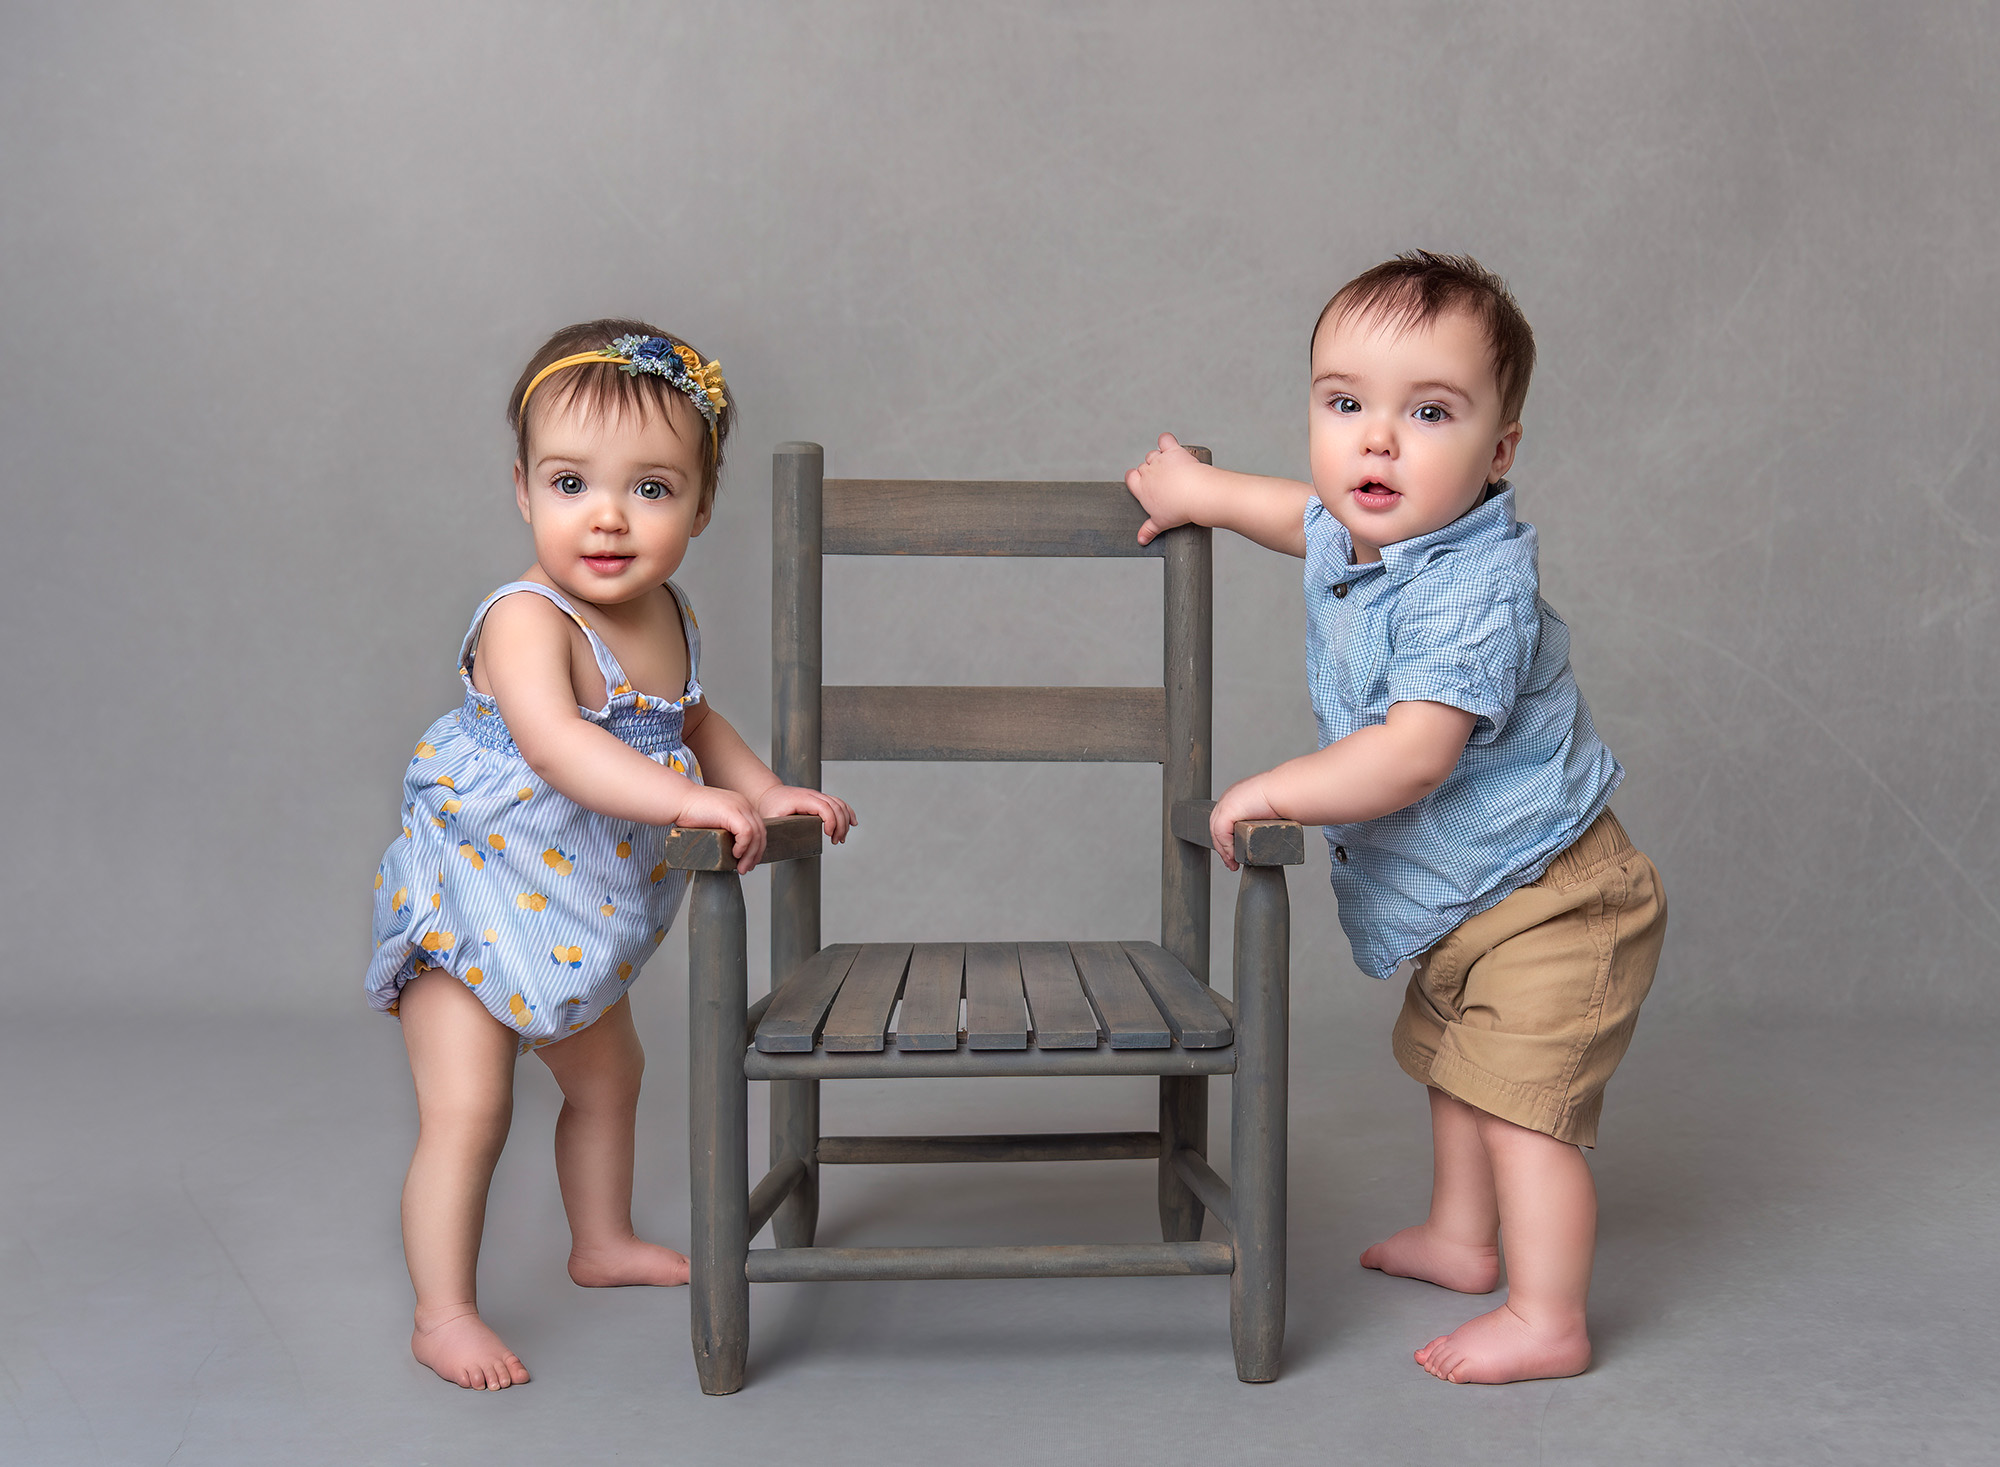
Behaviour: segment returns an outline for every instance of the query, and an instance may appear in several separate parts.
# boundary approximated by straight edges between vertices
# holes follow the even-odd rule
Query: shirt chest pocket
[[[1357,607],[1347,614],[1349,623],[1330,641],[1333,682],[1343,702],[1366,718],[1378,718],[1386,713],[1387,675],[1390,653],[1390,634],[1385,607]]]

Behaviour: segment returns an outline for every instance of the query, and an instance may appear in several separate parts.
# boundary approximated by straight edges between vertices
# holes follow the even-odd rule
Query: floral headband
[[[689,346],[664,337],[627,335],[616,338],[605,348],[564,357],[543,367],[523,390],[519,412],[525,420],[528,399],[541,382],[555,372],[570,366],[589,363],[614,363],[630,376],[646,373],[662,377],[691,401],[709,426],[712,443],[717,443],[720,412],[728,406],[725,382],[717,361],[702,362],[698,352]]]

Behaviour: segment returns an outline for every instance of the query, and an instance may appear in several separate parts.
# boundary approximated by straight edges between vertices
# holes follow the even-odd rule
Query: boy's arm
[[[1137,538],[1144,545],[1163,531],[1187,523],[1231,530],[1265,547],[1302,558],[1307,554],[1303,526],[1305,507],[1314,490],[1308,484],[1280,478],[1243,474],[1202,464],[1169,434],[1162,434],[1157,448],[1125,476],[1127,487],[1149,515]]]
[[[1235,870],[1233,828],[1241,820],[1287,819],[1313,825],[1344,825],[1378,818],[1422,799],[1450,776],[1477,722],[1473,713],[1437,702],[1407,701],[1391,705],[1384,723],[1367,726],[1312,754],[1301,756],[1232,786],[1217,803],[1211,818],[1211,841],[1229,869]]]

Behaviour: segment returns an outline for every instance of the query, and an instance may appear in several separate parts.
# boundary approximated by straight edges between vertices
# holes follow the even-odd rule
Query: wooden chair
[[[1284,1328],[1289,907],[1283,866],[1303,861],[1303,829],[1293,822],[1246,822],[1235,829],[1242,874],[1236,914],[1233,1003],[1208,987],[1212,553],[1208,530],[1186,526],[1139,547],[1142,512],[1120,483],[1008,483],[823,480],[819,445],[781,445],[774,458],[774,768],[787,783],[819,787],[823,760],[1126,760],[1162,765],[1162,916],[1159,942],[820,945],[819,825],[809,818],[770,821],[772,993],[749,1005],[744,897],[722,833],[684,828],[670,836],[668,864],[695,872],[689,902],[692,1340],[703,1391],[726,1395],[744,1383],[750,1282],[1229,1274],[1236,1371],[1245,1382],[1276,1378]],[[828,554],[1150,556],[1165,560],[1165,675],[1161,688],[822,687],[821,557]],[[1157,1158],[1162,1241],[1104,1245],[816,1248],[819,1167],[837,1163]],[[1158,1131],[937,1137],[819,1135],[819,1082],[838,1078],[1150,1074],[1161,1077]],[[1207,1164],[1207,1078],[1233,1074],[1232,1187]],[[771,1083],[770,1171],[752,1190],[747,1167],[748,1079]],[[1228,1229],[1230,1242],[1201,1242],[1204,1211]],[[778,1246],[749,1247],[768,1220]]]

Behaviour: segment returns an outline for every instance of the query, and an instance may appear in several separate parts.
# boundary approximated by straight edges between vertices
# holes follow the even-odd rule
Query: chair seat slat
[[[1172,1042],[1168,1026],[1118,942],[1087,942],[1070,944],[1076,968],[1114,1049],[1166,1048]]]
[[[1121,945],[1180,1045],[1190,1048],[1215,1048],[1231,1043],[1233,1028],[1215,1001],[1216,995],[1165,949],[1153,942],[1126,942]]]
[[[1012,944],[979,943],[967,945],[965,963],[965,984],[967,1047],[976,1050],[1019,1050],[1027,1048],[1026,1008],[1018,952]]]
[[[897,1024],[897,1046],[899,1050],[951,1050],[957,1047],[960,997],[962,993],[965,950],[961,944],[922,943],[914,945],[903,990],[902,1005]]]
[[[1161,557],[1165,551],[1158,541],[1141,547],[1136,535],[1146,515],[1122,482],[1035,482],[861,480],[828,479],[824,482],[822,549],[825,554],[926,556]]]
[[[827,760],[964,760],[1104,762],[1162,762],[1165,746],[1165,689],[1158,687],[1085,687],[863,686],[831,685],[821,689],[822,757]]]
[[[891,1014],[901,991],[912,948],[910,944],[863,944],[824,1023],[820,1042],[827,1052],[882,1051]]]
[[[796,973],[776,990],[756,1032],[756,1048],[765,1053],[812,1051],[820,1024],[860,950],[859,944],[836,944],[821,950],[803,964]]]
[[[1035,1046],[1039,1049],[1095,1048],[1100,1039],[1096,1016],[1084,994],[1068,945],[1056,942],[1033,942],[1019,944],[1019,962],[1033,1025]]]

